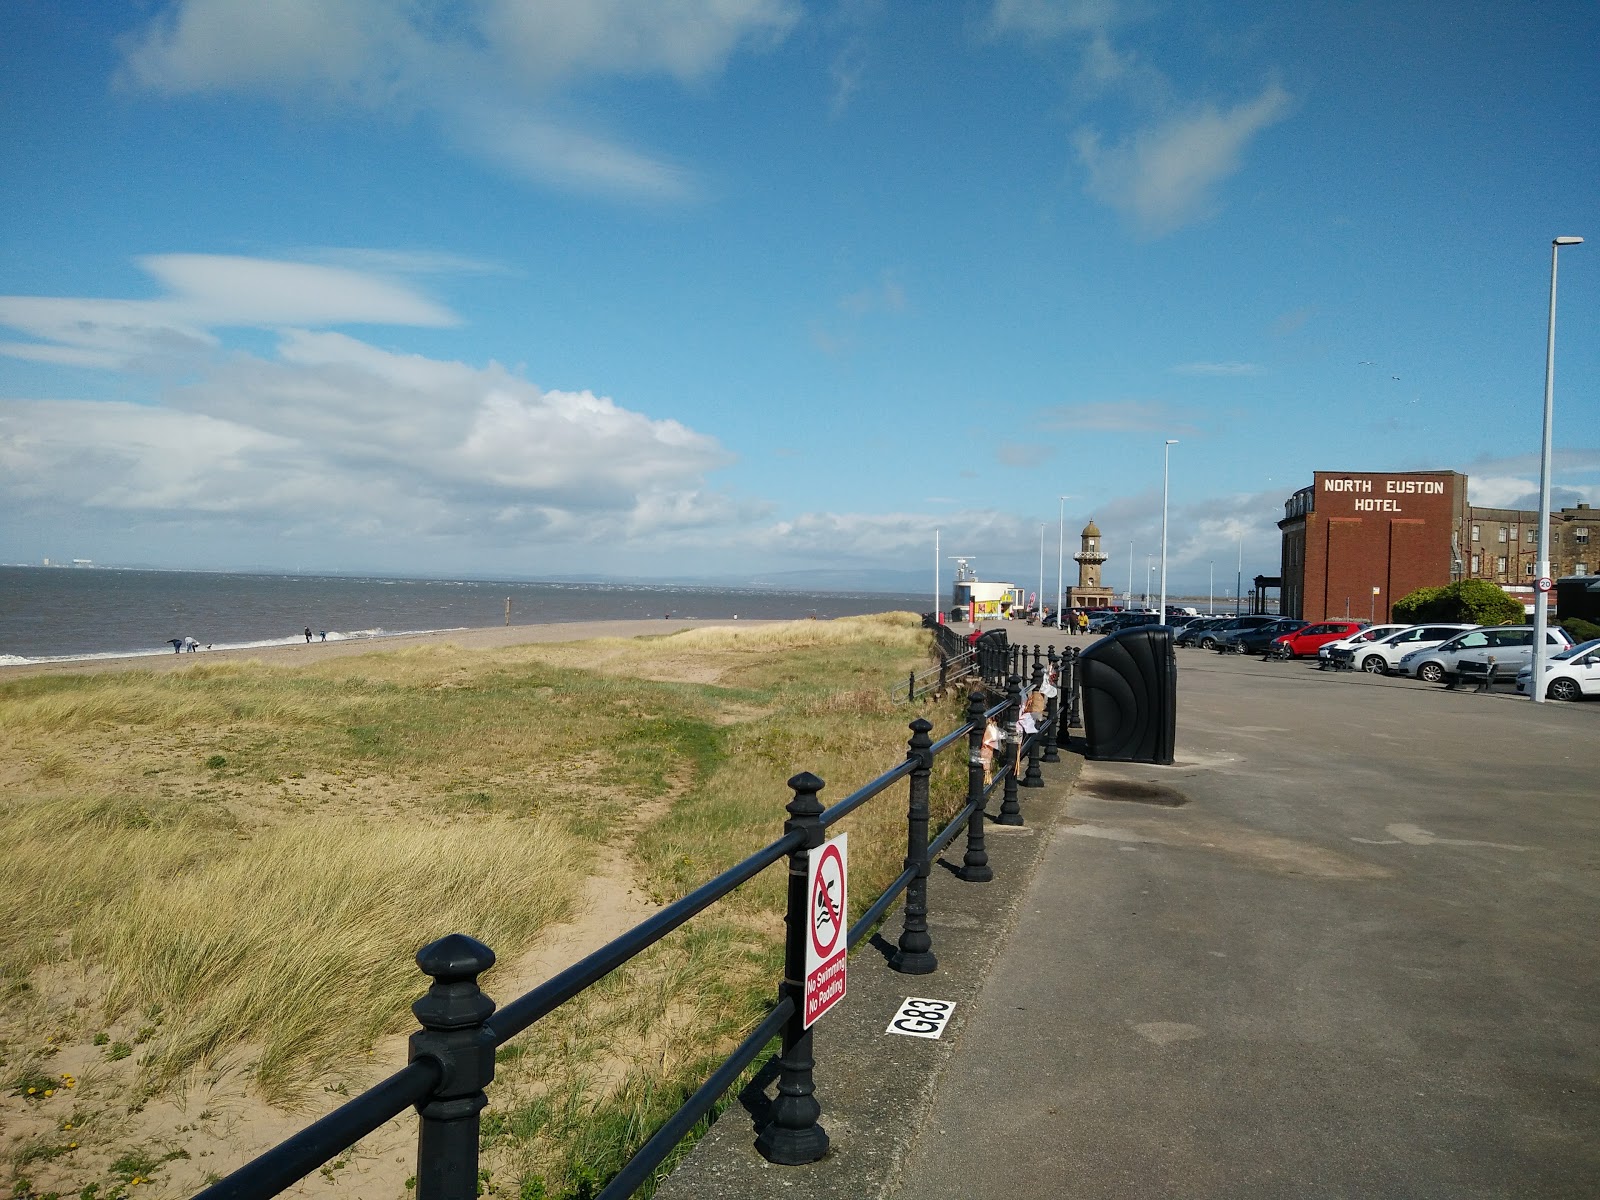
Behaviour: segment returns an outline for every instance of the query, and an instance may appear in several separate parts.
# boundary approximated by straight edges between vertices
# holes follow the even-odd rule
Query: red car
[[[1274,640],[1274,656],[1288,658],[1315,656],[1323,644],[1352,636],[1370,623],[1365,620],[1344,619],[1314,623]]]

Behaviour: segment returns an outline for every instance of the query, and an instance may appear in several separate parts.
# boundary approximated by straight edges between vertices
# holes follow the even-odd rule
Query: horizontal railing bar
[[[917,875],[918,867],[916,864],[907,867],[850,929],[847,936],[847,948],[853,948],[864,934],[885,914],[892,903]]]
[[[930,862],[965,828],[977,806],[974,802],[968,802],[951,820],[942,832],[928,846],[928,857]]]
[[[280,1193],[382,1125],[428,1097],[442,1080],[442,1068],[435,1058],[419,1058],[304,1129],[197,1193],[192,1200],[265,1200]]]
[[[699,1119],[709,1112],[717,1100],[778,1033],[794,1011],[794,1002],[791,996],[784,996],[770,1013],[740,1044],[723,1064],[657,1131],[597,1196],[595,1200],[623,1200],[631,1195],[666,1158]]]
[[[909,775],[919,764],[916,759],[908,758],[895,768],[872,781],[854,793],[847,796],[823,812],[818,819],[824,828],[840,819],[899,780]]]
[[[485,1022],[498,1046],[659,940],[740,885],[804,844],[806,831],[796,829],[727,870],[518,999],[503,1006]]]
[[[944,737],[932,744],[929,749],[930,756],[936,756],[955,742],[969,734],[973,725],[969,722],[960,726]]]

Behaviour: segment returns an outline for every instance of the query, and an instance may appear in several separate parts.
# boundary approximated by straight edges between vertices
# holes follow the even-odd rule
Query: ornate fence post
[[[969,725],[969,770],[967,804],[971,811],[968,821],[965,852],[962,865],[955,874],[967,882],[986,882],[993,879],[993,873],[988,864],[984,830],[984,770],[982,754],[986,722],[985,711],[987,706],[984,691],[978,687],[969,694],[967,717]]]
[[[1024,824],[1018,800],[1018,770],[1017,763],[1021,734],[1019,725],[1022,701],[1021,696],[1021,677],[1014,674],[1009,678],[1008,702],[1003,717],[1003,726],[1006,731],[1004,750],[1007,761],[1002,804],[995,823],[1009,826],[1020,826]]]
[[[1028,764],[1021,786],[1031,788],[1044,788],[1044,781],[1040,764],[1043,750],[1044,730],[1036,727],[1035,733],[1030,736],[1027,758]],[[1044,669],[1036,648],[1031,683],[1034,695],[1040,694],[1044,680]],[[1036,720],[1036,726],[1040,723]]]
[[[1059,741],[1060,697],[1061,674],[1059,661],[1054,646],[1050,645],[1048,649],[1048,659],[1050,670],[1055,676],[1056,695],[1048,698],[1046,715],[1048,724],[1045,740],[1043,761],[1047,763],[1056,763],[1060,761],[1058,750]]]
[[[1070,687],[1064,694],[1067,701],[1067,718],[1064,724],[1064,730],[1081,725],[1079,708],[1080,698],[1080,679],[1078,662],[1081,651],[1073,647],[1067,664]]]
[[[814,1095],[812,1031],[804,1023],[804,982],[807,938],[810,925],[809,898],[806,894],[810,852],[824,843],[825,831],[819,820],[824,809],[816,794],[826,785],[822,779],[806,771],[786,781],[795,794],[786,808],[791,817],[784,825],[785,833],[803,829],[806,836],[803,845],[790,853],[787,899],[785,951],[785,977],[779,992],[793,1001],[793,1011],[784,1027],[777,1097],[771,1111],[771,1118],[756,1138],[756,1149],[769,1161],[779,1165],[800,1165],[820,1160],[830,1147],[827,1133],[818,1122],[822,1109]]]
[[[916,868],[916,874],[907,886],[903,929],[896,952],[889,961],[889,966],[898,972],[916,975],[928,974],[937,969],[937,959],[931,949],[931,939],[927,930],[927,905],[929,798],[929,781],[932,765],[930,730],[933,724],[920,717],[910,723],[912,734],[908,744],[907,757],[919,763],[909,777],[906,868]]]
[[[457,932],[424,946],[416,955],[417,965],[434,980],[427,993],[411,1006],[423,1029],[410,1037],[410,1060],[429,1057],[441,1064],[441,1081],[433,1095],[418,1107],[419,1117],[416,1200],[474,1200],[477,1194],[480,1126],[479,1113],[487,1103],[485,1089],[494,1076],[495,1048],[494,1035],[483,1027],[496,1005],[478,986],[477,977],[495,963],[493,950],[472,938]]]

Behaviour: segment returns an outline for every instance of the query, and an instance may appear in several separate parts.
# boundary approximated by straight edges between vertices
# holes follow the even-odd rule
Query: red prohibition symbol
[[[830,956],[839,941],[843,921],[842,898],[844,878],[843,863],[837,846],[830,843],[823,845],[811,899],[812,915],[811,936],[813,949],[819,957]]]

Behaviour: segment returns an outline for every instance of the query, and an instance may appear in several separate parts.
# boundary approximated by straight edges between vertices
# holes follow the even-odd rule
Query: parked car
[[[1556,654],[1546,661],[1545,692],[1547,698],[1564,701],[1575,701],[1585,696],[1600,697],[1600,638],[1588,640]],[[1532,669],[1531,662],[1518,673],[1516,686],[1520,693],[1529,694]]]
[[[1354,635],[1367,625],[1366,621],[1347,619],[1341,619],[1310,624],[1302,623],[1300,628],[1285,633],[1274,640],[1273,651],[1277,656],[1290,658],[1309,657],[1315,655],[1322,646]]]
[[[1359,650],[1356,657],[1356,665],[1368,673],[1387,674],[1397,670],[1400,659],[1413,651],[1430,649],[1461,633],[1478,627],[1470,624],[1454,623],[1427,623],[1405,627],[1397,632],[1376,639]]]
[[[1152,611],[1124,611],[1091,615],[1089,628],[1090,632],[1109,632],[1134,626],[1159,623],[1159,616]]]
[[[1279,637],[1305,627],[1308,623],[1300,619],[1276,618],[1266,624],[1220,631],[1216,637],[1215,649],[1220,653],[1266,654]]]
[[[1525,625],[1475,628],[1459,634],[1433,648],[1414,650],[1402,656],[1396,668],[1397,674],[1414,676],[1427,682],[1440,682],[1455,675],[1460,661],[1465,658],[1481,661],[1494,657],[1502,675],[1506,675],[1531,662],[1533,647],[1533,627]],[[1547,646],[1561,651],[1574,643],[1564,629],[1552,625],[1546,632]]]
[[[1411,627],[1404,624],[1378,624],[1369,625],[1346,637],[1325,644],[1318,649],[1318,659],[1327,659],[1334,650],[1349,650],[1358,652],[1365,646],[1389,635]]]
[[[1226,619],[1218,626],[1202,631],[1194,643],[1204,649],[1215,649],[1221,634],[1262,627],[1275,623],[1279,618],[1263,615],[1246,615]]]
[[[1200,637],[1205,631],[1217,629],[1235,618],[1229,616],[1208,616],[1189,622],[1178,633],[1175,639],[1175,644],[1181,646],[1192,646],[1197,644]]]

